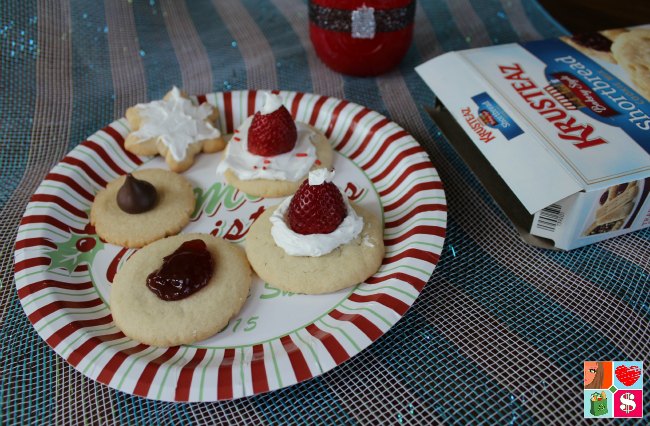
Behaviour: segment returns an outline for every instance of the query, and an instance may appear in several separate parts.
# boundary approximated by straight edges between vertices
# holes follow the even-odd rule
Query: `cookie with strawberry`
[[[266,197],[278,197],[293,194],[312,169],[332,167],[333,159],[333,149],[328,140],[321,132],[305,123],[295,121],[278,95],[268,93],[263,108],[247,118],[231,137],[223,159],[216,170],[218,175],[223,174],[228,183],[248,194]]]
[[[246,242],[246,253],[251,266],[260,277],[273,286],[286,291],[309,294],[331,293],[364,281],[378,270],[384,257],[383,228],[380,220],[373,214],[360,206],[350,204],[345,195],[332,181],[334,174],[326,169],[318,169],[311,172],[292,197],[286,199],[278,206],[269,209],[257,219],[248,232]]]

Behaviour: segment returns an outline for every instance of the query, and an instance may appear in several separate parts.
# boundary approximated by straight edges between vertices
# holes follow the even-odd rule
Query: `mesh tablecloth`
[[[399,69],[374,79],[349,78],[331,71],[318,60],[308,38],[306,2],[288,0],[258,1],[187,0],[2,1],[0,19],[1,74],[0,145],[1,270],[0,316],[1,422],[7,424],[192,424],[214,422],[229,424],[418,424],[454,423],[523,424],[537,423],[574,424],[583,418],[583,360],[641,360],[650,365],[650,300],[648,296],[650,265],[650,229],[569,252],[554,252],[532,248],[518,239],[515,229],[450,146],[421,106],[434,104],[435,97],[415,73],[413,67],[445,51],[556,36],[565,32],[536,2],[524,0],[422,0],[417,5],[414,43]],[[174,84],[193,94],[251,88],[305,91],[347,99],[385,114],[411,133],[427,150],[445,185],[448,205],[448,232],[443,256],[420,297],[397,325],[363,352],[328,373],[291,387],[253,397],[217,403],[167,403],[131,396],[88,379],[70,366],[41,340],[23,312],[14,286],[13,257],[17,228],[29,198],[49,170],[72,148],[123,113],[134,103],[160,98]],[[644,390],[650,393],[650,374],[645,373]],[[650,411],[650,397],[645,396],[645,412]]]

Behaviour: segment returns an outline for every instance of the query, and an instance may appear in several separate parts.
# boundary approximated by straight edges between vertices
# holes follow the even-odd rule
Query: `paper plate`
[[[404,315],[429,279],[442,251],[446,226],[446,204],[442,184],[425,151],[408,133],[385,117],[362,106],[339,99],[293,92],[278,92],[294,117],[324,131],[335,148],[336,182],[353,202],[367,207],[383,218],[386,255],[379,271],[365,282],[333,294],[314,296],[292,294],[278,290],[256,278],[250,296],[240,314],[221,333],[197,344],[168,348],[145,346],[125,336],[112,322],[109,296],[112,277],[132,251],[102,242],[87,221],[94,195],[116,177],[139,168],[166,167],[160,157],[139,157],[125,151],[122,143],[130,128],[125,118],[114,122],[77,146],[48,174],[29,203],[18,231],[15,256],[15,276],[19,298],[36,331],[56,352],[85,376],[127,393],[164,401],[213,401],[237,398],[278,389],[315,377],[346,361],[378,339]],[[201,154],[193,167],[183,174],[194,184],[198,207],[184,232],[204,232],[219,236],[236,244],[245,244],[246,231],[261,211],[282,201],[247,196],[227,184],[215,171],[222,154]],[[211,94],[197,97],[200,102],[209,102],[220,108],[221,130],[229,134],[248,116],[261,107],[264,100],[263,92],[242,91]]]

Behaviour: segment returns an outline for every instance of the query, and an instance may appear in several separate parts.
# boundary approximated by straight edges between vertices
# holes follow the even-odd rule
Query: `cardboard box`
[[[650,66],[650,26],[618,30],[611,30],[589,35],[488,47],[447,53],[418,66],[416,70],[444,105],[430,110],[433,118],[528,242],[537,246],[568,250],[650,226],[650,80],[637,71]]]

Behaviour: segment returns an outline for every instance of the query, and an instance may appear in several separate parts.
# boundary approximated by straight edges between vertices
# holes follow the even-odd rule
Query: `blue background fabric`
[[[318,60],[309,41],[307,3],[293,0],[190,0],[7,1],[0,4],[0,189],[1,229],[0,288],[0,421],[6,424],[397,424],[476,423],[499,424],[574,424],[582,419],[582,363],[586,360],[641,360],[650,366],[650,228],[569,252],[553,252],[530,247],[521,241],[512,225],[439,131],[422,106],[435,103],[435,96],[413,71],[415,66],[446,51],[552,37],[567,33],[533,0],[424,0],[417,3],[414,40],[400,68],[376,78],[353,78],[334,73]],[[13,281],[13,254],[17,228],[28,200],[47,172],[69,151],[91,134],[123,115],[128,106],[162,97],[174,84],[193,94],[242,89],[277,89],[310,92],[348,99],[384,114],[410,132],[427,150],[445,185],[448,207],[447,239],[441,259],[420,297],[397,325],[359,355],[321,376],[285,389],[243,399],[212,403],[165,403],[128,395],[90,380],[72,368],[39,338],[22,310]],[[650,393],[650,375],[644,374],[644,391]],[[650,399],[646,395],[645,413],[650,410]]]

